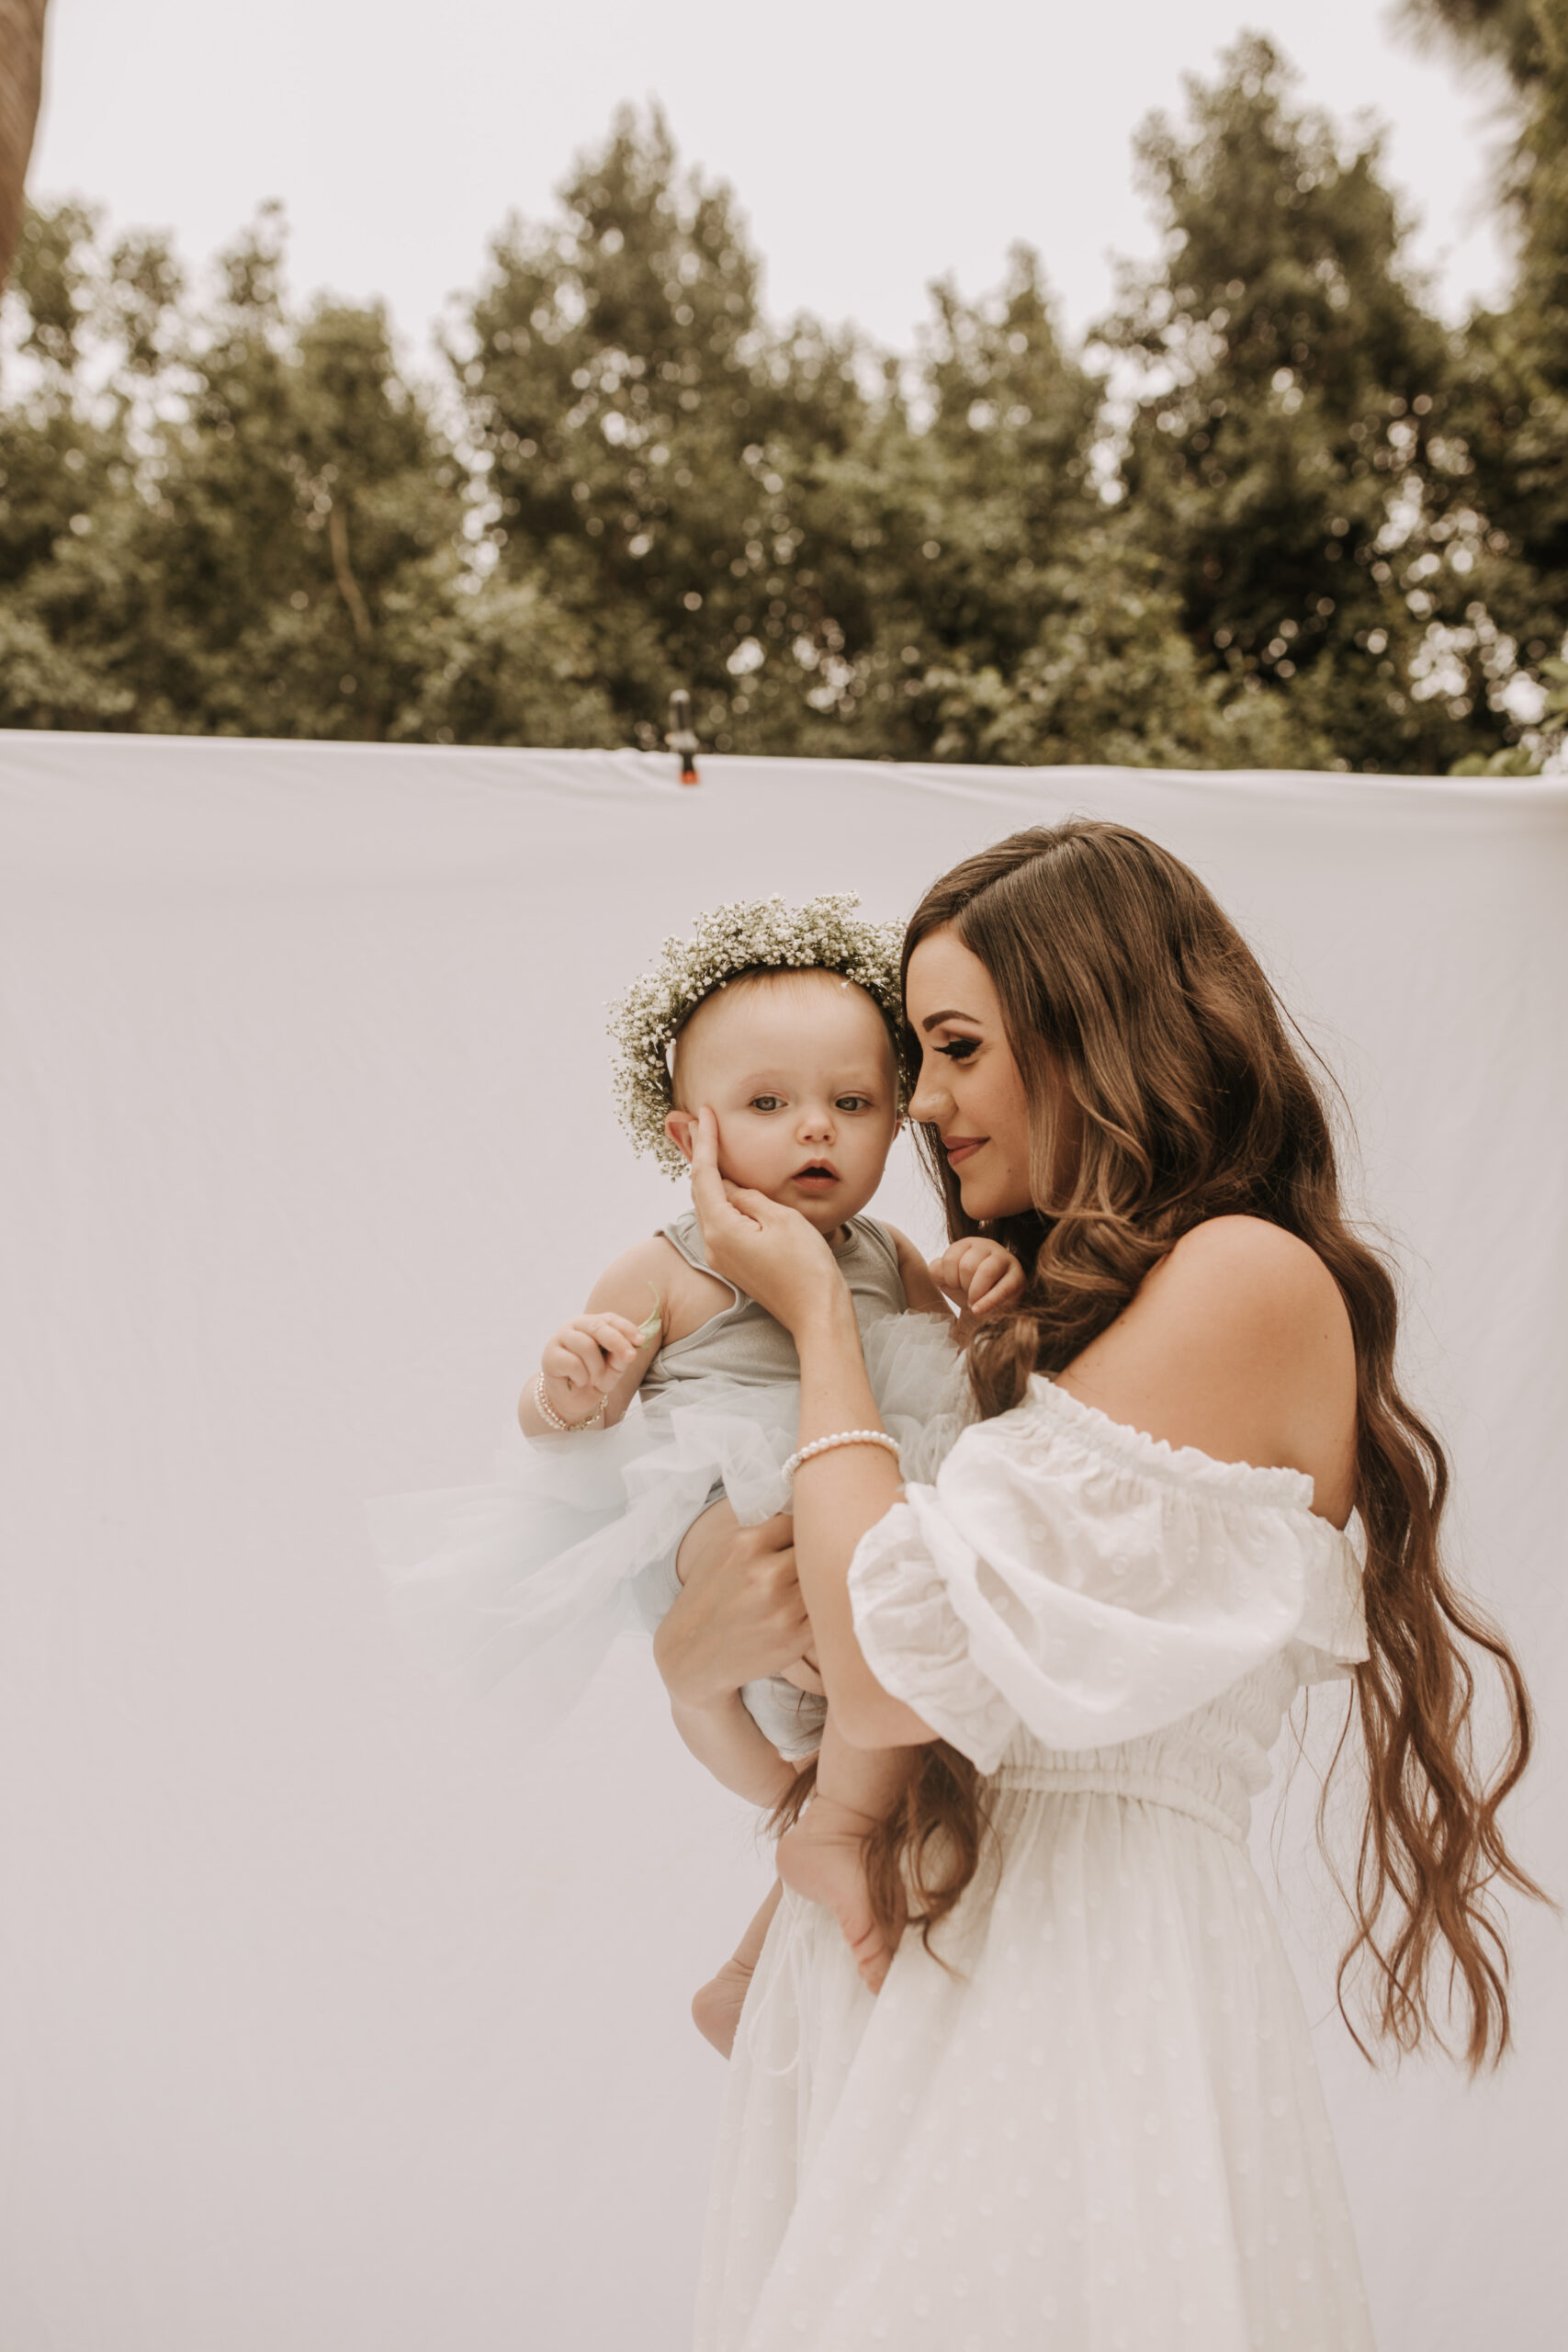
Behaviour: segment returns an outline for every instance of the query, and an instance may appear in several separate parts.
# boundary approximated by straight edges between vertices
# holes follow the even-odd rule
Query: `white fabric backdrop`
[[[485,1476],[540,1341],[609,1255],[682,1204],[662,1177],[631,1161],[608,1107],[603,1001],[698,909],[729,896],[852,888],[889,918],[960,853],[1073,809],[1130,820],[1196,865],[1254,940],[1350,1093],[1371,1209],[1400,1237],[1411,1295],[1406,1366],[1459,1464],[1458,1539],[1472,1585],[1501,1611],[1540,1702],[1540,1758],[1511,1815],[1517,1849],[1559,1894],[1568,1892],[1562,1469],[1564,1410],[1568,795],[1562,785],[710,761],[696,792],[644,757],[8,735],[1,741],[5,1556],[0,1599],[0,2341],[8,2352],[676,2351],[682,2346],[723,2066],[687,2023],[688,1994],[729,1950],[765,1879],[748,1810],[712,1785],[674,1738],[645,1646],[624,1645],[567,1728],[539,1749],[505,1700],[457,1702],[421,1686],[387,1634],[359,1510],[366,1495]],[[1517,2056],[1476,2090],[1438,2063],[1371,2077],[1332,2007],[1342,1917],[1309,1857],[1311,1787],[1304,1770],[1259,1853],[1314,2018],[1383,2352],[1544,2345],[1558,2315],[1568,1999],[1562,1927],[1534,1906],[1516,1905]],[[933,1213],[905,1164],[882,1196],[888,1213],[934,1240]]]

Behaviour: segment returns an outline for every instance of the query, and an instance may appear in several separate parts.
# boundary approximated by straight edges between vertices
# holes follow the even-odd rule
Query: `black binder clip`
[[[692,725],[691,697],[685,690],[677,690],[671,694],[670,709],[671,728],[665,739],[669,748],[677,754],[679,762],[679,781],[683,786],[696,786],[700,781],[695,761],[698,740]]]

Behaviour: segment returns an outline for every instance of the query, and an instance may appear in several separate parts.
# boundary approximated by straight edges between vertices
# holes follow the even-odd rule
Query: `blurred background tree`
[[[1309,764],[1438,770],[1496,731],[1480,640],[1465,624],[1484,526],[1470,500],[1471,458],[1450,430],[1455,341],[1425,308],[1420,286],[1403,263],[1404,224],[1381,176],[1377,140],[1346,146],[1326,117],[1291,105],[1291,72],[1268,40],[1247,36],[1232,51],[1215,85],[1190,85],[1190,130],[1183,137],[1158,116],[1140,134],[1138,159],[1164,232],[1164,264],[1126,277],[1121,308],[1100,332],[1111,346],[1136,357],[1145,378],[1126,438],[1121,475],[1139,541],[1157,557],[1199,658],[1244,698],[1267,694]]]
[[[447,383],[420,381],[378,307],[286,300],[281,218],[265,210],[195,295],[157,236],[108,238],[91,209],[68,203],[28,216],[7,298],[0,413],[0,724],[473,742],[656,745],[673,687],[689,688],[704,741],[719,749],[917,759],[1518,772],[1559,740],[1568,584],[1567,0],[1410,0],[1418,30],[1483,50],[1512,92],[1514,136],[1498,197],[1517,231],[1512,300],[1456,332],[1433,314],[1373,138],[1351,139],[1293,96],[1292,71],[1269,43],[1248,36],[1188,92],[1185,121],[1145,124],[1136,150],[1161,243],[1081,351],[1064,344],[1038,255],[1021,245],[987,299],[934,285],[930,322],[907,358],[802,316],[777,325],[762,309],[760,263],[731,191],[682,168],[663,119],[624,112],[564,187],[552,221],[507,224],[449,336]]]
[[[1540,689],[1519,702],[1538,722],[1526,747],[1507,746],[1464,761],[1467,771],[1527,772],[1540,751],[1562,736],[1562,637],[1568,601],[1568,0],[1406,0],[1404,16],[1413,30],[1492,64],[1505,77],[1510,133],[1499,161],[1495,193],[1513,234],[1517,270],[1508,303],[1472,318],[1456,368],[1454,415],[1473,458],[1475,496],[1492,522],[1495,556],[1487,582],[1487,603],[1524,661],[1523,675]]]

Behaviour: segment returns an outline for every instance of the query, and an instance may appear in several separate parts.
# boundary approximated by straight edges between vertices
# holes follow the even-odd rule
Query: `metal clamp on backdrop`
[[[679,764],[679,781],[683,786],[696,786],[700,781],[695,761],[698,740],[692,724],[692,709],[690,695],[681,688],[671,693],[670,709],[671,726],[665,739],[668,747],[677,754]]]

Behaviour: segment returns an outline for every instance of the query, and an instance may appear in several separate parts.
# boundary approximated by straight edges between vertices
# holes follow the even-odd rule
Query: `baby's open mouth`
[[[835,1183],[839,1181],[837,1170],[828,1161],[817,1161],[807,1164],[795,1173],[793,1181],[797,1183],[818,1184]]]

